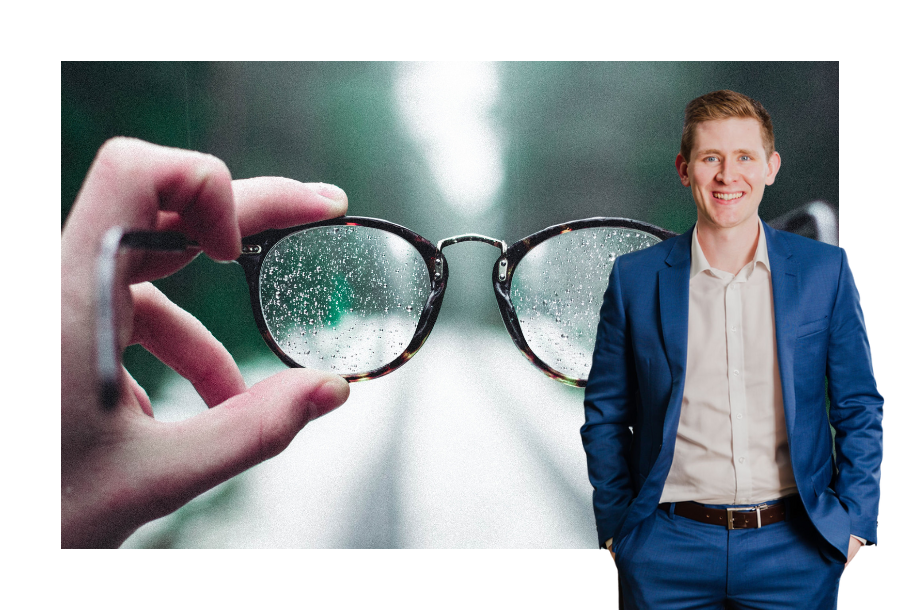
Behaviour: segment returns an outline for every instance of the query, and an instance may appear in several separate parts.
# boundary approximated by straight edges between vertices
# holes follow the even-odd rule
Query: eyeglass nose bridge
[[[506,277],[507,261],[505,257],[507,249],[507,245],[504,241],[479,234],[467,233],[443,239],[438,242],[436,246],[438,252],[442,252],[444,247],[458,243],[468,241],[475,241],[488,244],[497,247],[501,250],[501,259],[499,265],[500,280],[505,281]],[[436,277],[442,277],[443,271],[443,263],[442,258],[438,258],[436,262]]]

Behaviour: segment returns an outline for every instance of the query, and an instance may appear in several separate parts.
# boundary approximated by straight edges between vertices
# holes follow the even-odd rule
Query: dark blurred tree
[[[505,206],[510,231],[523,236],[551,224],[587,216],[624,216],[643,220],[680,232],[692,226],[696,216],[690,193],[678,182],[674,162],[680,142],[684,108],[689,100],[715,89],[733,89],[760,100],[774,118],[776,145],[784,164],[775,184],[768,189],[759,214],[767,220],[818,198],[838,206],[838,64],[834,62],[814,63],[671,62],[581,63],[515,63],[503,65],[503,94],[498,115],[507,136]]]
[[[115,136],[131,136],[162,145],[191,149],[197,147],[203,141],[209,123],[207,82],[210,65],[200,63],[162,62],[61,62],[61,169],[62,219],[64,223],[95,154],[104,141]],[[131,347],[126,351],[125,364],[152,394],[165,367],[141,349]]]
[[[95,154],[105,140],[118,135],[132,136],[163,145],[200,150],[217,156],[227,163],[235,179],[261,175],[279,175],[310,182],[330,182],[341,186],[349,196],[352,214],[378,216],[413,227],[426,180],[417,165],[418,154],[399,125],[393,109],[393,64],[378,63],[93,63],[65,62],[62,66],[62,215],[63,223]],[[235,265],[216,265],[202,255],[182,271],[155,283],[175,302],[198,317],[238,360],[254,355],[271,356],[254,325],[242,271]],[[152,396],[165,368],[140,348],[128,348],[124,364]]]

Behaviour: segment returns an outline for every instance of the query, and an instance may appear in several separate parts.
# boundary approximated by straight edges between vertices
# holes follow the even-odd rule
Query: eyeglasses
[[[246,275],[256,325],[270,349],[287,365],[333,371],[351,382],[380,377],[399,368],[421,348],[436,323],[450,273],[442,249],[463,241],[478,241],[496,246],[502,251],[493,268],[492,281],[500,312],[509,335],[522,354],[547,375],[569,385],[584,387],[590,370],[600,308],[614,259],[676,235],[672,232],[641,221],[619,218],[590,218],[548,227],[507,247],[504,241],[472,233],[444,239],[435,245],[406,228],[383,220],[360,217],[344,217],[291,228],[266,231],[244,238],[239,262]],[[116,404],[118,375],[112,315],[112,288],[118,247],[181,251],[197,245],[178,233],[138,231],[124,232],[119,227],[106,233],[98,264],[98,367],[104,404]]]

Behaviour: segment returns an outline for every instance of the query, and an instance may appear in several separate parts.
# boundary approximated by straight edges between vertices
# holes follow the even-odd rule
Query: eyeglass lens
[[[537,358],[572,379],[586,379],[590,371],[600,309],[613,263],[618,256],[653,245],[661,239],[638,230],[613,227],[588,227],[560,234],[538,244],[525,255],[516,267],[511,283],[510,297],[525,340]]]
[[[430,277],[425,260],[412,244],[396,234],[372,226],[319,226],[292,233],[275,244],[261,264],[259,289],[263,316],[272,338],[285,353],[301,366],[334,371],[343,374],[359,374],[375,370],[393,361],[408,348],[431,291]],[[586,380],[590,369],[599,312],[613,262],[618,256],[660,242],[659,238],[639,230],[616,227],[586,227],[551,237],[527,251],[514,270],[509,294],[526,343],[538,358],[567,377]]]
[[[430,292],[430,276],[424,259],[412,245],[400,236],[375,228],[360,226],[322,226],[299,231],[280,240],[267,254],[260,270],[260,300],[264,319],[273,338],[282,350],[300,366],[351,374],[368,372],[387,364],[403,353],[411,341]]]

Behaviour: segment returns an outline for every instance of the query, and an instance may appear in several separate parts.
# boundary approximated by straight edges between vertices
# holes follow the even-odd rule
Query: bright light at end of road
[[[435,63],[402,63],[398,73],[395,90],[401,116],[413,136],[419,144],[445,200],[466,215],[475,216],[488,210],[494,204],[503,180],[502,152],[499,135],[491,119],[491,114],[499,92],[499,80],[497,66],[491,63]]]

